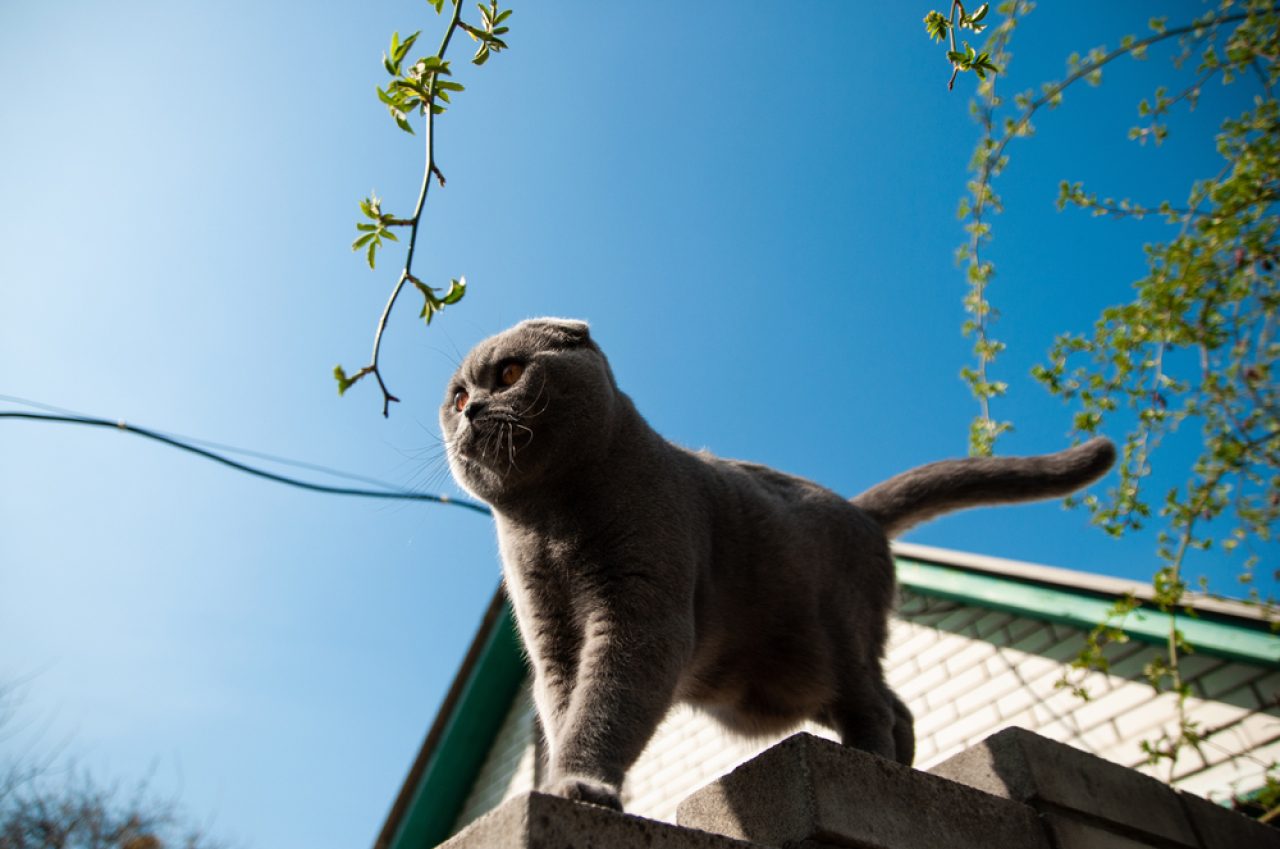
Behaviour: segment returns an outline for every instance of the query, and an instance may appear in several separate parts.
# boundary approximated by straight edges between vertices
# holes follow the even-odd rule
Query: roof
[[[490,602],[475,637],[376,840],[373,849],[422,849],[446,839],[487,752],[527,672],[511,610],[500,587]],[[1142,601],[1151,599],[1150,586],[1111,577],[907,543],[893,544],[899,584],[914,592],[1089,630],[1105,619],[1116,598],[1130,594]],[[1179,615],[1177,625],[1199,653],[1280,669],[1280,640],[1257,605],[1193,595],[1187,600],[1191,615]],[[1139,608],[1117,625],[1133,639],[1163,645],[1170,629],[1170,616],[1155,609]]]
[[[500,587],[492,598],[475,637],[451,685],[374,844],[374,849],[434,846],[444,840],[482,762],[486,747],[475,743],[493,739],[525,675],[526,666],[509,605]]]

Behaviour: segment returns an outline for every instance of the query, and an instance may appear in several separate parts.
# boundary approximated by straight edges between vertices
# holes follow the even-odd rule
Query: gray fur
[[[845,744],[910,764],[914,748],[911,714],[882,679],[881,658],[896,587],[887,534],[950,509],[1060,495],[1098,478],[1113,462],[1113,446],[1103,439],[1047,457],[948,461],[909,471],[849,501],[814,483],[755,464],[718,458],[672,445],[650,428],[618,385],[584,322],[537,318],[479,343],[455,373],[440,413],[451,468],[460,485],[494,507],[506,586],[534,672],[534,699],[547,742],[551,792],[619,808],[618,788],[667,710],[676,701],[688,701],[743,735],[781,732],[808,718],[837,729]],[[523,364],[523,375],[509,388],[499,382],[503,364]],[[462,413],[454,408],[460,391],[470,396]]]

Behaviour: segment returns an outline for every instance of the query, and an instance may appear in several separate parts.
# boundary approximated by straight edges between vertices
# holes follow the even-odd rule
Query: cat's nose
[[[487,405],[483,401],[471,400],[464,409],[463,413],[469,420],[473,420],[485,410]]]

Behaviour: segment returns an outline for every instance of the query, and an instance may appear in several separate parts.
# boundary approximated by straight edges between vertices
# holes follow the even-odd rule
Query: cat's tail
[[[935,462],[904,472],[856,496],[851,502],[878,522],[888,536],[893,537],[920,523],[947,512],[977,506],[1029,501],[1066,495],[1100,478],[1115,462],[1115,447],[1109,439],[1099,437],[1058,453],[1025,457],[972,458]]]

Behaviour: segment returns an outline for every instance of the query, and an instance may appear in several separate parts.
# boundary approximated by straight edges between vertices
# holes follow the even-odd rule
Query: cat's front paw
[[[567,799],[586,802],[619,811],[622,811],[618,788],[603,782],[586,777],[569,775],[552,784],[551,792]]]

